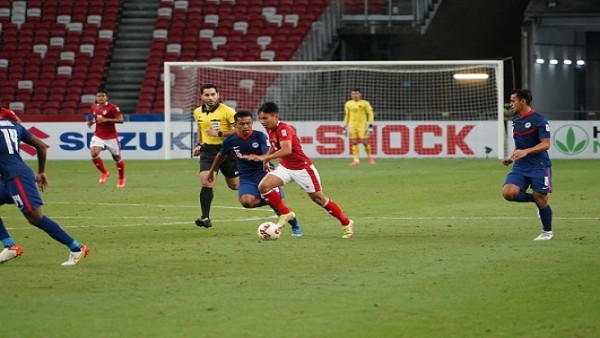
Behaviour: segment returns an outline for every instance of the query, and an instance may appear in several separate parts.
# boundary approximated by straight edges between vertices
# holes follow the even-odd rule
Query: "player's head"
[[[259,119],[262,125],[267,129],[273,129],[276,127],[279,120],[279,109],[276,103],[272,102],[264,102],[258,110]]]
[[[530,105],[532,101],[532,95],[530,91],[526,89],[515,89],[511,91],[510,102],[511,109],[514,115],[515,114],[527,112],[523,110],[528,110]]]
[[[202,103],[206,105],[209,108],[213,107],[214,105],[218,103],[219,99],[219,96],[218,89],[216,85],[211,83],[205,83],[207,84],[203,84],[200,88],[200,94]]]
[[[107,102],[108,98],[108,94],[107,94],[106,90],[102,89],[98,89],[95,94],[97,104],[104,104]]]
[[[513,89],[511,92],[511,96],[514,95],[520,100],[525,100],[525,102],[529,105],[531,105],[532,99],[532,95],[530,91],[526,89]]]
[[[235,123],[235,127],[238,133],[245,136],[251,133],[253,129],[253,121],[252,114],[248,111],[242,111],[244,110],[236,112],[234,116]]]
[[[361,92],[359,88],[353,88],[351,91],[351,96],[354,101],[359,101],[361,98]]]

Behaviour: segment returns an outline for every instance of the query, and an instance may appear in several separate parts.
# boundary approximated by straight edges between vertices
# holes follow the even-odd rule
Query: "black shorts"
[[[221,145],[210,145],[204,144],[201,150],[199,164],[200,162],[200,172],[210,170],[211,167],[214,160],[221,149]],[[230,178],[238,177],[239,173],[237,169],[237,160],[234,154],[227,154],[225,159],[219,167],[217,168],[217,172],[221,171],[225,177]]]

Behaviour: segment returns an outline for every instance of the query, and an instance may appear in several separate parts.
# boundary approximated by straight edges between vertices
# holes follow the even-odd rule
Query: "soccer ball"
[[[260,224],[257,230],[257,234],[261,239],[266,240],[275,240],[279,238],[281,232],[277,224],[272,222],[265,222],[261,224]]]

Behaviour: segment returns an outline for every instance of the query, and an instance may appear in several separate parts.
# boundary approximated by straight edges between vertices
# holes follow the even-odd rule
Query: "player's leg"
[[[368,139],[369,135],[368,134],[367,127],[365,126],[363,127],[358,129],[357,134],[358,140],[358,144],[362,144],[364,148],[367,158],[369,164],[374,164],[374,160],[372,157],[371,147],[369,142]]]
[[[552,191],[551,174],[550,167],[546,170],[540,170],[539,174],[535,175],[532,179],[533,199],[536,204],[542,225],[542,231],[540,235],[533,240],[549,240],[553,238],[552,219],[552,210],[549,204],[549,195]]]
[[[526,192],[529,185],[529,179],[525,176],[513,170],[510,171],[505,180],[502,191],[502,194],[505,200],[509,201],[520,202],[533,202],[533,198],[532,194]]]
[[[125,185],[125,162],[122,160],[121,155],[120,143],[118,139],[112,139],[105,142],[107,148],[111,154],[112,157],[115,162],[115,165],[118,172],[118,176],[117,188],[123,188]]]
[[[275,170],[268,173],[259,183],[258,188],[262,196],[273,209],[280,213],[278,225],[281,229],[291,219],[295,218],[295,214],[291,210],[284,202],[277,188],[282,186],[292,180],[289,174],[289,170],[279,165]]]
[[[255,208],[263,206],[269,204],[262,198],[258,188],[258,182],[254,182],[250,180],[242,179],[239,186],[238,193],[238,199],[241,205],[245,208]]]
[[[227,155],[223,162],[220,164],[219,170],[223,175],[229,188],[232,190],[238,190],[240,185],[239,173],[237,169],[237,160],[235,156]]]
[[[349,165],[355,166],[360,164],[359,155],[359,128],[353,125],[351,125],[350,124],[348,133],[350,141],[351,151],[353,157],[353,161]]]
[[[0,220],[0,241],[2,244],[3,249],[0,253],[0,263],[4,263],[14,258],[16,258],[22,254],[22,248],[15,243],[11,237],[3,223],[2,217]],[[14,203],[10,195],[7,191],[3,181],[0,179],[0,205],[7,204],[12,204]]]
[[[208,228],[212,226],[212,222],[210,219],[210,211],[212,202],[214,195],[213,189],[216,182],[216,176],[218,172],[214,173],[213,181],[209,181],[207,178],[214,159],[219,150],[219,145],[205,145],[203,151],[200,155],[199,165],[200,165],[200,174],[201,187],[199,195],[199,198],[201,210],[201,217],[196,219],[195,224],[200,227],[204,227]]]
[[[103,140],[96,136],[93,136],[90,142],[90,154],[93,162],[96,167],[101,173],[101,175],[98,181],[100,184],[105,183],[110,174],[105,167],[102,159],[99,155],[105,146]]]
[[[301,188],[307,192],[312,201],[324,208],[328,213],[339,220],[344,230],[344,234],[343,238],[351,238],[353,235],[353,221],[347,217],[336,203],[323,194],[321,185],[320,176],[315,166],[311,165],[309,168],[302,170],[296,170],[293,174],[293,179]]]
[[[23,251],[21,247],[16,244],[9,234],[3,223],[2,219],[0,217],[0,240],[2,244],[3,248],[0,254],[0,264],[4,263],[21,255]]]
[[[88,248],[74,239],[55,222],[48,217],[43,215],[41,208],[43,202],[37,189],[34,177],[26,177],[17,176],[7,184],[7,188],[15,203],[29,223],[46,232],[50,237],[69,248],[71,252],[69,258],[63,265],[74,265],[82,258],[86,256],[89,252]]]

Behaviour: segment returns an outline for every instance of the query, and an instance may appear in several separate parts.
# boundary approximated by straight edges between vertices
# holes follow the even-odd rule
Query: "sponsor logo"
[[[35,127],[32,127],[28,129],[29,132],[40,139],[45,140],[43,139],[47,139],[51,136],[41,130]],[[23,143],[21,143],[20,148],[21,150],[31,156],[35,156],[36,154],[36,149],[33,147],[27,144]],[[50,148],[49,147],[46,143],[46,148]]]
[[[581,127],[577,125],[564,125],[558,129],[555,133],[553,140],[554,145],[557,150],[562,153],[568,155],[575,155],[580,153],[584,151],[590,143],[590,138],[586,131]]]

